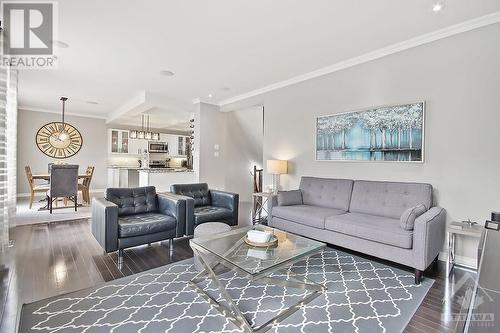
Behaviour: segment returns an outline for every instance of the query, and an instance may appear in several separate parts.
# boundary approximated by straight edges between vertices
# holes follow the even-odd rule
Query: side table
[[[471,225],[466,222],[453,222],[447,227],[448,247],[447,274],[448,277],[451,272],[455,267],[455,266],[469,268],[469,267],[461,265],[456,263],[455,252],[455,247],[456,239],[457,235],[479,239],[484,231],[484,226],[477,224]]]
[[[266,214],[265,218],[267,219],[268,213],[267,208],[266,210],[268,199],[274,194],[271,192],[255,192],[257,193],[253,193],[253,200],[252,219],[252,223],[255,224],[262,224],[265,220],[262,216],[264,212]]]

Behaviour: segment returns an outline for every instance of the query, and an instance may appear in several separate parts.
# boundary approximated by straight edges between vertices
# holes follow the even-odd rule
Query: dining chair
[[[90,204],[90,186],[94,171],[95,167],[93,166],[88,166],[86,170],[86,176],[83,180],[83,182],[78,184],[78,191],[81,191],[83,200],[88,204]]]
[[[77,198],[78,188],[78,165],[58,165],[54,164],[51,168],[50,175],[50,189],[46,192],[50,214],[52,214],[53,202],[59,198],[67,198],[74,202],[75,211],[77,211],[78,202]]]
[[[30,196],[29,209],[33,208],[32,207],[33,202],[35,194],[39,192],[46,192],[50,189],[49,188],[48,184],[38,185],[35,184],[34,181],[31,168],[30,166],[25,166],[25,170],[27,177],[30,189]]]

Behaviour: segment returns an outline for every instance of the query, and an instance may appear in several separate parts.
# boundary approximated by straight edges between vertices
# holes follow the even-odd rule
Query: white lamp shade
[[[287,160],[267,160],[266,164],[267,168],[267,173],[272,174],[287,174]]]

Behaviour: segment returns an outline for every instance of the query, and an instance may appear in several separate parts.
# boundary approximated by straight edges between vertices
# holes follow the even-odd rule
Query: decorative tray
[[[256,247],[269,247],[276,246],[278,243],[278,238],[274,235],[273,234],[273,238],[271,241],[263,243],[257,242],[253,242],[248,239],[246,235],[245,234],[244,241],[245,243],[251,246]]]

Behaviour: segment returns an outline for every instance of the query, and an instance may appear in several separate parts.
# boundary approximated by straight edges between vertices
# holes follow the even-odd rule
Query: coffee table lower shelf
[[[230,264],[224,260],[216,259],[203,249],[196,246],[192,246],[194,254],[198,256],[203,266],[204,270],[197,274],[189,283],[195,287],[199,294],[218,309],[218,311],[237,326],[242,328],[245,333],[261,333],[267,331],[297,311],[304,305],[310,302],[327,290],[326,287],[308,279],[286,271],[291,280],[284,280],[271,277],[272,273],[283,272],[294,263],[305,258],[296,258],[299,259],[276,268],[266,274],[252,275]],[[253,281],[257,281],[278,286],[300,289],[311,291],[307,296],[297,303],[284,310],[276,316],[258,327],[253,327],[244,316],[236,303],[231,297],[228,292],[218,278],[221,273],[226,273],[227,269],[236,271],[239,274]],[[206,292],[206,291],[198,284],[207,278],[214,282],[222,296],[229,306],[220,303]],[[227,268],[216,273],[220,265]]]

